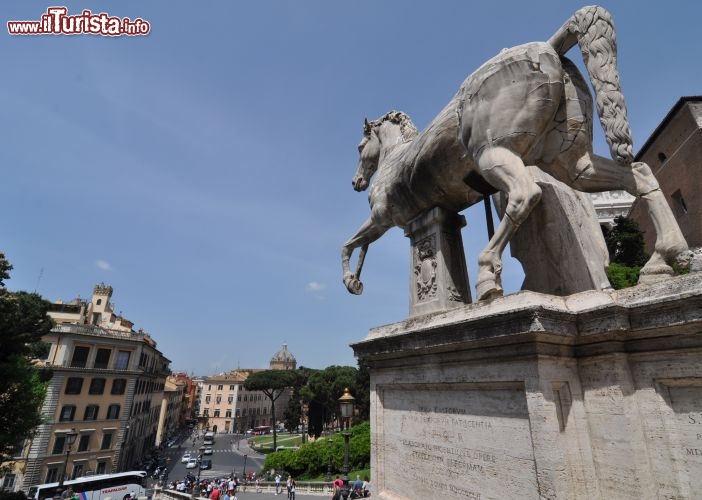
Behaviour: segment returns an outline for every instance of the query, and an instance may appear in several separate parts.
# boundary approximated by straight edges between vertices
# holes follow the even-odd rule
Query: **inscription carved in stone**
[[[520,386],[494,388],[462,384],[434,385],[428,384],[411,390],[388,388],[383,389],[383,408],[384,432],[381,437],[384,461],[396,473],[385,477],[385,488],[403,497],[414,498],[468,498],[472,499],[505,498],[506,491],[511,491],[511,498],[539,498],[528,414],[524,389]],[[420,491],[413,491],[409,497],[405,488],[407,484],[419,484]],[[418,476],[428,480],[417,483]]]

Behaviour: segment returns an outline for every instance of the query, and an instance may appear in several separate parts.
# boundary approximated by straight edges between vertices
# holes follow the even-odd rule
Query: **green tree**
[[[339,408],[338,401],[345,388],[349,388],[352,395],[356,396],[359,391],[356,384],[357,380],[357,371],[355,367],[334,365],[312,374],[309,379],[308,386],[312,396],[310,403],[310,434],[318,438],[325,426],[336,420]]]
[[[254,372],[248,376],[243,385],[249,391],[261,391],[271,400],[271,407],[273,434],[273,449],[277,449],[277,439],[275,401],[282,395],[285,390],[294,386],[297,379],[297,375],[295,371],[287,370],[266,370],[258,372]]]
[[[292,432],[296,431],[298,427],[302,422],[303,415],[301,405],[303,402],[307,404],[311,401],[311,392],[307,386],[308,379],[315,370],[303,367],[300,367],[296,372],[296,377],[292,395],[284,414],[285,427],[288,431]]]
[[[18,450],[24,439],[32,437],[37,427],[41,422],[41,407],[45,393],[45,382],[51,377],[51,372],[34,366],[29,359],[46,348],[41,342],[42,336],[49,332],[53,324],[47,313],[50,304],[35,293],[19,292],[10,292],[5,287],[4,281],[10,277],[9,273],[12,267],[6,259],[4,254],[0,251],[0,465],[9,461]]]
[[[614,221],[616,225],[611,230],[603,229],[606,244],[609,252],[610,264],[606,271],[609,280],[613,288],[619,289],[633,286],[637,284],[641,267],[648,261],[648,256],[645,251],[643,233],[634,220],[619,215]]]

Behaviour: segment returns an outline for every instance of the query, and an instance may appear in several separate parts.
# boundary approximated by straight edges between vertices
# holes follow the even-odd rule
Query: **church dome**
[[[283,344],[281,349],[275,353],[271,359],[270,364],[270,369],[296,369],[296,360],[292,353],[288,352],[287,344]]]

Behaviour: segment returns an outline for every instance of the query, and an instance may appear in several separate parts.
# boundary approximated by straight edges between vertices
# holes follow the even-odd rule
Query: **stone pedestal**
[[[405,234],[411,240],[410,299],[409,317],[461,306],[471,302],[463,245],[460,230],[466,223],[464,216],[436,207],[413,219],[408,225]]]
[[[614,292],[588,291],[562,298],[525,291],[489,302],[467,305],[371,330],[366,339],[353,345],[356,356],[370,366],[371,388],[372,470],[375,496],[387,499],[501,499],[510,498],[607,499],[700,498],[702,490],[702,280],[698,274]]]
[[[521,263],[526,276],[521,289],[563,296],[589,290],[611,289],[605,270],[609,263],[609,255],[593,204],[588,194],[576,191],[535,167],[527,167],[542,192],[541,202],[535,207],[510,241],[511,255]],[[497,203],[498,213],[502,214],[504,203]]]

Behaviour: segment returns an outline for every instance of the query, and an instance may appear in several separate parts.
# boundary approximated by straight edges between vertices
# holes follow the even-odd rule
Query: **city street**
[[[235,474],[241,479],[246,471],[254,471],[258,473],[263,465],[266,456],[257,453],[248,448],[247,439],[242,439],[237,450],[237,440],[235,435],[218,435],[214,445],[212,455],[204,455],[203,459],[212,459],[212,469],[200,470],[200,478],[219,478]],[[169,481],[184,478],[188,472],[197,477],[198,469],[186,469],[186,464],[181,462],[181,458],[186,451],[194,452],[196,457],[202,442],[201,438],[194,442],[190,439],[186,439],[182,443],[180,448],[177,446],[164,450],[165,455],[170,458]]]
[[[219,478],[235,474],[241,479],[246,471],[252,471],[259,472],[265,460],[265,456],[249,449],[247,439],[241,439],[237,445],[237,435],[218,435],[213,448],[213,455],[202,456],[212,460],[212,469],[200,470],[200,479],[211,478]],[[188,472],[197,477],[198,469],[186,469],[186,464],[181,462],[181,457],[186,451],[197,452],[202,443],[202,439],[196,440],[194,445],[192,439],[187,439],[182,442],[180,449],[178,446],[164,449],[164,454],[169,460],[169,481],[183,479]],[[261,493],[256,493],[255,486],[249,485],[246,491],[240,488],[236,499],[257,498],[269,496],[276,496],[273,491],[266,491],[265,487]],[[327,493],[321,494],[311,494],[298,491],[296,495],[296,500],[306,500],[329,496]],[[283,493],[276,498],[287,498],[283,481]]]

